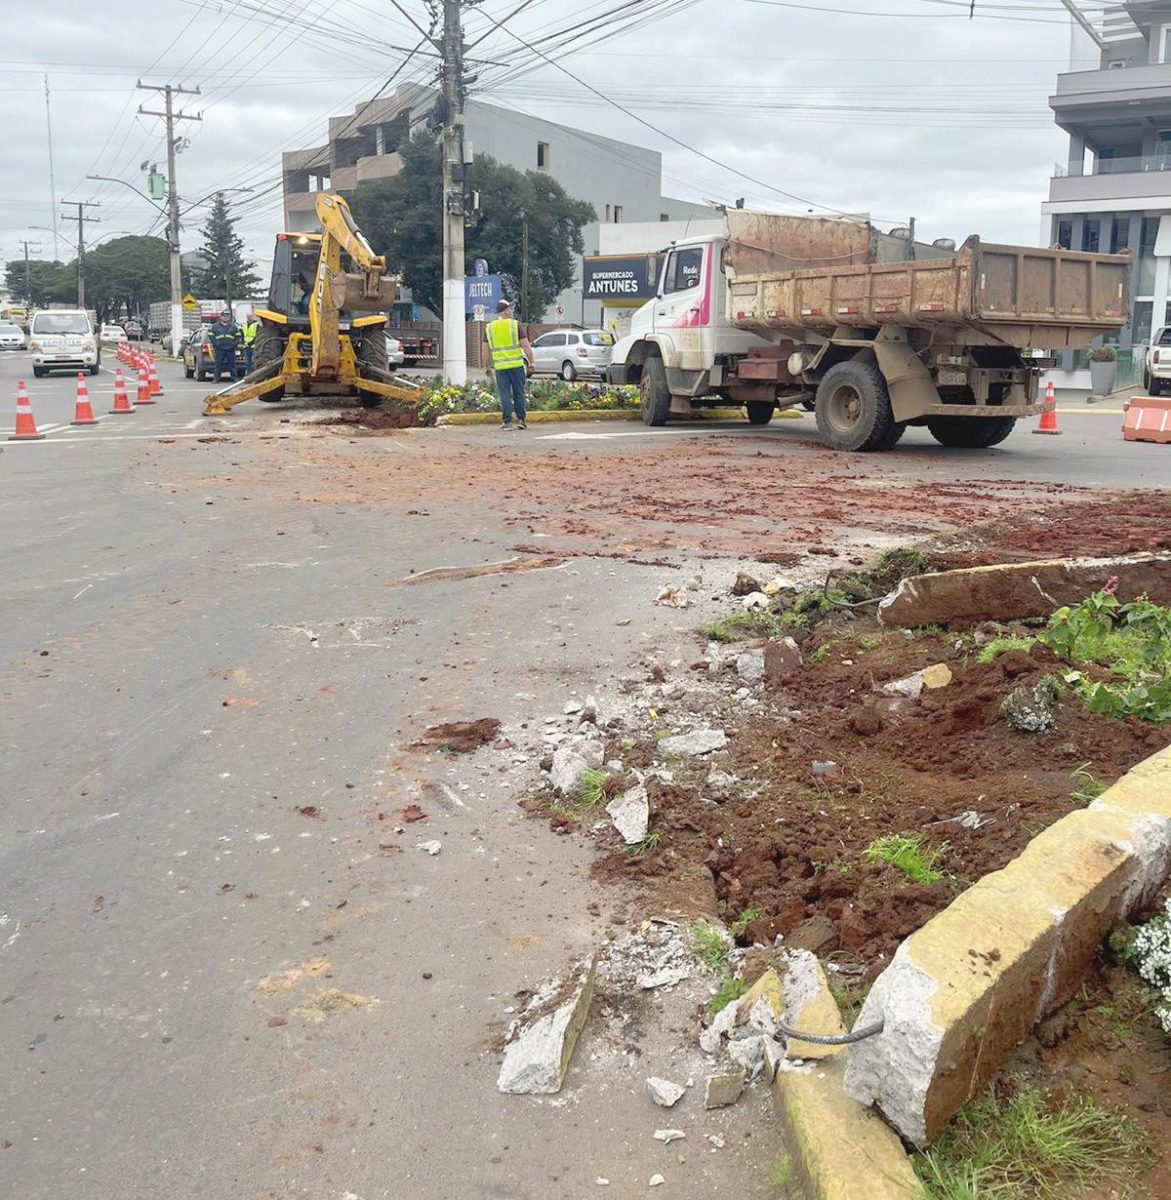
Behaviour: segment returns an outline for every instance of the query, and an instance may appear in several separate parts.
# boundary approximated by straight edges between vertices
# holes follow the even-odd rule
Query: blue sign
[[[480,316],[494,314],[496,304],[503,296],[501,276],[489,274],[477,275],[465,278],[465,312],[470,315],[476,315],[477,308],[481,309]]]

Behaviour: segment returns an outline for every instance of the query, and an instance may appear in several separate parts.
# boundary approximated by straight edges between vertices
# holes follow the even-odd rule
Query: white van
[[[79,309],[50,309],[36,312],[31,319],[29,343],[35,377],[43,377],[55,369],[75,371],[86,370],[92,375],[98,375],[101,359],[100,348],[90,317],[86,311]]]

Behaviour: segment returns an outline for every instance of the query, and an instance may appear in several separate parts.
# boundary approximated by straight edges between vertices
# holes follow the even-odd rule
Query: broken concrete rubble
[[[736,659],[736,669],[738,677],[745,683],[750,684],[758,683],[764,678],[765,670],[765,653],[761,648],[743,651]]]
[[[617,796],[606,806],[606,810],[617,830],[627,845],[635,845],[646,837],[649,820],[649,801],[646,786],[638,784]]]
[[[846,1033],[837,1004],[834,999],[822,967],[814,955],[805,950],[792,950],[787,957],[787,967],[783,983],[784,1022],[787,1027],[803,1033],[826,1037],[841,1037]],[[824,1045],[789,1036],[786,1040],[786,1054],[789,1059],[816,1060],[833,1057],[845,1052],[845,1046]]]
[[[558,747],[553,752],[550,776],[554,789],[564,796],[570,796],[574,794],[585,771],[599,769],[604,763],[604,749],[599,739],[588,738],[579,738]]]
[[[686,1088],[669,1080],[657,1077],[648,1077],[646,1081],[654,1103],[662,1107],[673,1107],[683,1096],[686,1092]]]
[[[792,678],[803,666],[803,656],[795,640],[789,636],[769,641],[764,649],[765,667],[765,679],[772,685],[780,684]]]
[[[565,980],[555,979],[543,986],[530,1000],[510,1029],[497,1085],[499,1091],[512,1094],[553,1094],[560,1090],[578,1037],[585,1023],[593,993],[596,964],[592,958],[574,968]]]
[[[986,620],[1015,620],[1048,615],[1061,606],[1075,604],[1116,576],[1119,599],[1131,600],[1144,591],[1158,604],[1171,603],[1171,552],[1097,559],[1047,560],[954,570],[908,577],[878,606],[878,619],[883,625],[909,627]]]
[[[705,1108],[710,1109],[725,1107],[735,1103],[743,1092],[746,1080],[745,1072],[740,1067],[726,1072],[708,1077],[705,1086]]]
[[[726,746],[728,740],[725,732],[721,729],[702,729],[666,738],[660,744],[661,752],[667,755],[702,755],[722,749]]]
[[[653,1138],[667,1144],[686,1137],[685,1131],[677,1129],[659,1129],[652,1134]]]

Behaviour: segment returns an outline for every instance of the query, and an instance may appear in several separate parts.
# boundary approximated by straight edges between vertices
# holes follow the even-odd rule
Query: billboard
[[[585,299],[599,300],[604,304],[637,305],[655,297],[663,255],[654,253],[628,256],[592,256],[584,258],[582,292]]]

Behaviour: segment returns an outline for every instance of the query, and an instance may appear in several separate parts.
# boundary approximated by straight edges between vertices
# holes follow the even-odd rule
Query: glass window
[[[1157,344],[1161,346],[1171,345],[1171,326],[1166,326],[1158,331],[1157,340]]]
[[[614,205],[614,223],[620,223],[623,221],[623,207],[620,205]]]
[[[538,141],[537,146],[537,168],[540,170],[548,170],[550,161],[550,144]]]
[[[612,346],[614,343],[614,337],[608,332],[591,332],[583,333],[582,338],[585,344],[589,346]]]
[[[1137,296],[1152,296],[1154,291],[1155,269],[1154,249],[1159,226],[1159,217],[1143,217],[1141,227],[1138,266]],[[1150,321],[1149,314],[1147,330],[1149,335]]]
[[[1157,38],[1158,62],[1162,64],[1171,63],[1171,25],[1163,25],[1157,28]]]
[[[40,312],[33,319],[33,333],[44,335],[63,334],[84,335],[90,332],[88,317],[82,312]]]
[[[540,344],[544,347],[557,347],[566,345],[566,335],[563,333],[551,333],[540,339]]]
[[[1110,253],[1118,253],[1129,246],[1129,231],[1130,223],[1129,218],[1114,218],[1112,222],[1110,249]]]
[[[672,252],[669,260],[663,288],[664,294],[688,290],[698,286],[703,260],[703,247],[692,247]]]
[[[1098,252],[1100,242],[1099,238],[1100,222],[1096,219],[1084,219],[1081,251],[1094,253]]]
[[[1056,244],[1062,248],[1067,249],[1072,249],[1072,222],[1068,220],[1061,220],[1057,224]]]
[[[1148,344],[1150,338],[1153,306],[1151,301],[1138,301],[1133,305],[1132,324],[1132,344]]]
[[[15,324],[0,323],[0,334],[8,334],[6,335],[19,334],[22,332]]]

